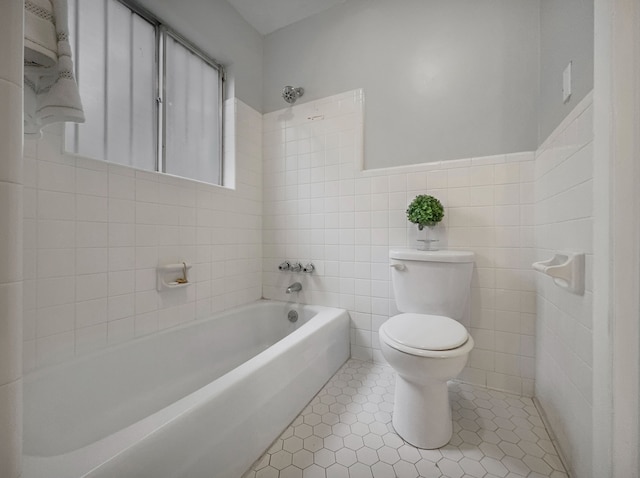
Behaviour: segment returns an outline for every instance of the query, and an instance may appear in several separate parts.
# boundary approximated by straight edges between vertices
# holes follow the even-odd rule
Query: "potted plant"
[[[419,233],[418,232],[419,249],[424,250],[438,250],[438,239],[436,236],[435,226],[444,218],[444,209],[442,203],[435,197],[428,195],[418,195],[409,205],[406,211],[407,217],[410,222],[417,224]]]

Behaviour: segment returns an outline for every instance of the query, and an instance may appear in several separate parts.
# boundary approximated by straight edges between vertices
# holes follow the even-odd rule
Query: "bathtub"
[[[239,478],[269,446],[349,357],[349,316],[345,310],[314,306],[297,306],[283,302],[259,301],[214,317],[177,327],[56,366],[30,373],[24,379],[24,441],[23,478],[178,478]],[[286,315],[293,308],[299,313],[298,321],[291,324]]]

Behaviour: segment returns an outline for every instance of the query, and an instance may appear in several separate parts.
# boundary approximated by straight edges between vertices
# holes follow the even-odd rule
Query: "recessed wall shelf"
[[[584,253],[568,252],[560,252],[555,254],[553,258],[543,261],[537,262],[532,264],[533,269],[551,277],[556,285],[573,293],[579,295],[584,295],[584,289],[585,276],[584,265],[585,257]]]
[[[161,291],[170,289],[183,288],[192,284],[188,279],[188,271],[192,268],[191,264],[184,262],[181,263],[169,264],[157,267],[157,291]]]

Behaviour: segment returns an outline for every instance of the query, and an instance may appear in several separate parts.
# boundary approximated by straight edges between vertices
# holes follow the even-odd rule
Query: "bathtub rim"
[[[23,377],[23,384],[36,380],[41,376],[53,371],[58,370],[80,363],[92,360],[102,355],[124,349],[134,344],[138,344],[191,327],[208,322],[224,318],[236,313],[259,307],[262,304],[291,304],[292,307],[301,307],[319,314],[320,309],[324,309],[347,310],[345,309],[290,302],[268,299],[258,299],[249,303],[230,309],[228,309],[204,318],[196,319],[152,333],[143,335],[124,342],[107,346],[94,351],[88,352],[61,362],[37,368],[26,373]],[[300,328],[306,325],[306,323],[300,326]],[[296,329],[292,333],[300,330]]]

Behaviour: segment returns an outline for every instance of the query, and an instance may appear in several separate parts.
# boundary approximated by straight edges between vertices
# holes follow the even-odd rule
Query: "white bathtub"
[[[24,384],[24,449],[23,478],[178,478],[238,478],[252,464],[334,373],[349,358],[349,317],[345,310],[314,306],[294,306],[282,302],[259,301],[224,314],[147,337],[26,376]],[[287,312],[293,308],[299,312],[300,318],[294,325],[287,320]]]

